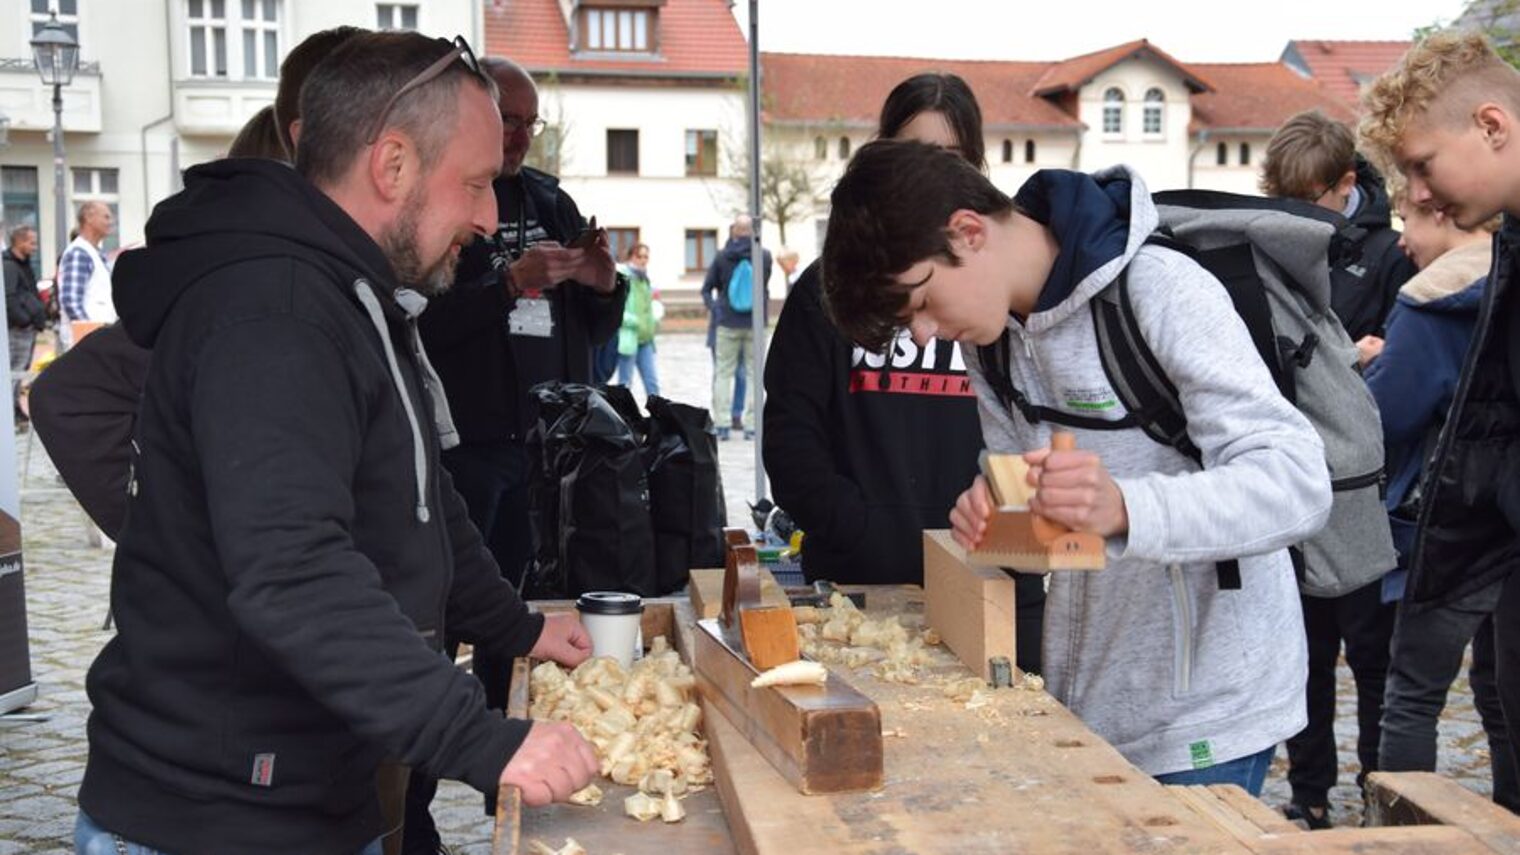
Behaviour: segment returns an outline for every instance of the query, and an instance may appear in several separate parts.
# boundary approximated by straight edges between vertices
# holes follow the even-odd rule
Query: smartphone
[[[571,248],[589,248],[594,245],[599,231],[596,217],[594,214],[590,219],[587,227],[567,245]]]

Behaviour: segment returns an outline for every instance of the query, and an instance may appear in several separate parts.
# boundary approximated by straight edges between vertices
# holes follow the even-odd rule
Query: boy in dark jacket
[[[501,578],[438,462],[440,429],[450,420],[414,327],[426,299],[400,282],[432,291],[447,282],[460,246],[495,223],[494,202],[482,192],[499,169],[501,124],[467,46],[403,32],[355,36],[323,62],[304,86],[297,170],[268,160],[235,159],[194,168],[184,191],[156,207],[146,249],[124,255],[115,272],[116,300],[129,335],[154,351],[137,423],[127,519],[113,565],[112,606],[119,630],[90,669],[90,755],[79,797],[78,847],[131,843],[173,852],[376,852],[384,828],[375,780],[381,765],[401,762],[490,791],[511,783],[537,804],[565,798],[595,774],[594,752],[569,728],[504,719],[487,711],[478,683],[437,654],[445,631],[506,655],[530,652],[570,664],[586,658],[589,640],[574,619],[532,615]]]
[[[1477,319],[1492,256],[1491,235],[1499,227],[1497,220],[1475,230],[1458,229],[1443,213],[1411,205],[1397,192],[1394,197],[1405,228],[1400,244],[1421,271],[1403,287],[1387,322],[1387,339],[1368,338],[1360,342],[1367,380],[1381,411],[1389,478],[1386,502],[1399,555],[1407,556],[1413,543],[1421,470],[1450,406]],[[1436,771],[1437,721],[1470,640],[1474,646],[1470,677],[1476,706],[1489,740],[1495,801],[1513,810],[1520,806],[1520,789],[1509,749],[1509,737],[1496,690],[1491,614],[1501,588],[1497,583],[1449,605],[1399,614],[1393,637],[1379,748],[1379,768],[1386,771]],[[1396,604],[1403,596],[1406,570],[1402,566],[1384,577],[1384,601]]]
[[[1269,196],[1303,199],[1347,217],[1361,236],[1331,270],[1331,306],[1353,341],[1379,333],[1398,289],[1414,271],[1397,247],[1398,233],[1391,228],[1389,201],[1380,175],[1356,153],[1354,133],[1345,125],[1313,109],[1293,116],[1271,137],[1263,167],[1261,189]],[[1377,766],[1377,748],[1394,608],[1381,602],[1381,579],[1336,597],[1301,595],[1309,650],[1308,726],[1287,743],[1292,802],[1285,813],[1313,828],[1329,828],[1328,796],[1339,775],[1334,733],[1336,662],[1343,648],[1357,687],[1359,786]]]
[[[1497,583],[1501,589],[1492,616],[1498,689],[1506,721],[1520,720],[1520,574],[1520,460],[1520,392],[1515,367],[1520,361],[1520,304],[1516,303],[1515,280],[1520,273],[1520,235],[1513,218],[1520,215],[1520,73],[1499,57],[1480,34],[1445,32],[1427,36],[1365,92],[1361,138],[1366,149],[1398,170],[1406,181],[1408,203],[1438,211],[1460,229],[1474,230],[1500,212],[1508,215],[1494,243],[1494,261],[1452,404],[1422,482],[1425,488],[1408,562],[1409,574],[1400,611],[1410,615],[1457,602]]]

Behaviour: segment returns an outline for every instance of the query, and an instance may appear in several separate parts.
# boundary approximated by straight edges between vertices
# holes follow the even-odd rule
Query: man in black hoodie
[[[13,405],[18,426],[26,424],[27,416],[20,408],[19,399],[21,382],[20,374],[30,368],[37,333],[46,328],[47,313],[36,286],[36,278],[30,261],[37,248],[37,232],[31,225],[20,225],[9,233],[9,246],[0,258],[0,277],[3,277],[10,348],[10,366],[12,373]]]
[[[103,836],[173,852],[376,852],[383,826],[375,782],[382,762],[407,764],[490,791],[512,784],[536,805],[564,798],[595,774],[595,754],[570,726],[510,720],[488,713],[479,684],[437,654],[445,631],[503,655],[530,653],[570,664],[585,659],[590,644],[575,619],[532,615],[500,576],[437,459],[450,419],[414,326],[427,299],[401,282],[430,291],[447,286],[460,248],[496,222],[490,183],[500,168],[500,121],[468,47],[405,32],[356,35],[323,62],[304,86],[297,170],[267,160],[229,159],[189,170],[184,191],[158,205],[147,227],[148,248],[124,255],[115,273],[115,301],[132,339],[154,351],[138,419],[128,513],[113,568],[112,605],[119,629],[90,669],[90,755],[82,786],[76,844]]]

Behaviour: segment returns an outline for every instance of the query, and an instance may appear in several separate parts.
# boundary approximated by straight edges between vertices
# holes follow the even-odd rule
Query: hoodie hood
[[[146,228],[146,247],[123,253],[113,272],[113,297],[127,334],[139,345],[150,349],[179,294],[212,271],[229,264],[269,255],[296,256],[332,267],[344,283],[363,278],[388,295],[397,289],[393,271],[377,244],[338,205],[282,161],[252,158],[229,158],[197,166],[185,172],[185,189],[156,205]],[[405,317],[390,299],[384,302],[399,320]]]
[[[1354,225],[1369,230],[1391,228],[1391,205],[1383,175],[1362,156],[1357,155],[1355,159],[1356,187],[1361,200],[1356,210],[1349,218]]]
[[[740,260],[751,258],[752,236],[743,236],[730,239],[721,250],[721,254],[735,264]]]
[[[1090,174],[1066,170],[1040,170],[1019,189],[1014,201],[1021,211],[1050,229],[1061,248],[1026,327],[1032,332],[1049,328],[1077,310],[1118,276],[1157,226],[1157,213],[1142,179],[1130,167],[1119,165]]]
[[[1411,308],[1441,312],[1476,312],[1492,262],[1493,247],[1490,241],[1482,241],[1459,247],[1440,256],[1401,287],[1398,300]]]

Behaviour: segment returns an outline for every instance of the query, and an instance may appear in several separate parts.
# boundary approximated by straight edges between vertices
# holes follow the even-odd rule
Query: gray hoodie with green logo
[[[1158,221],[1144,182],[1124,166],[1089,175],[1062,171],[1039,172],[1018,193],[1019,207],[1050,227],[1063,248],[1034,312],[1022,323],[1010,316],[1010,379],[1033,403],[1082,416],[1118,420],[1126,415],[1102,368],[1088,301],[1128,267],[1133,304],[1145,339],[1180,393],[1192,440],[1202,452],[1203,467],[1136,430],[1076,430],[1078,446],[1097,453],[1122,490],[1130,525],[1128,535],[1110,539],[1106,570],[1052,574],[1044,624],[1044,674],[1050,692],[1137,766],[1154,775],[1205,767],[1257,753],[1296,733],[1305,725],[1306,645],[1296,580],[1286,548],[1321,528],[1330,510],[1331,490],[1321,440],[1305,418],[1280,395],[1223,288],[1209,273],[1181,253],[1143,243]],[[1051,424],[1032,425],[998,402],[972,347],[966,350],[987,446],[993,451],[1018,452],[1047,446]],[[1238,557],[1243,587],[1220,591],[1215,562]]]

